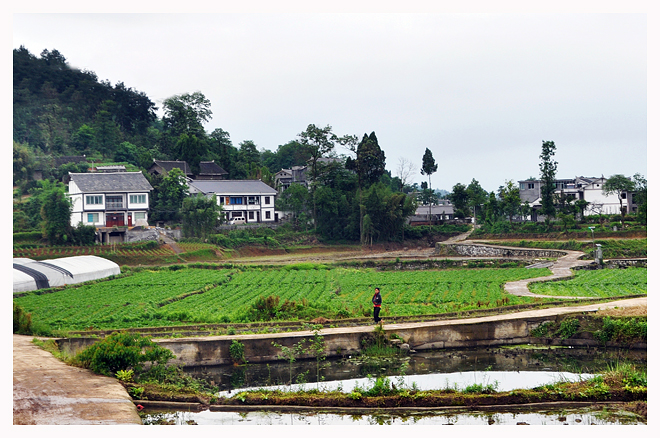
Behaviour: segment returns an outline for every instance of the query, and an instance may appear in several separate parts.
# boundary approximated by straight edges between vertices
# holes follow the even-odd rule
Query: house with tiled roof
[[[224,180],[229,173],[213,161],[200,161],[199,166],[200,170],[198,175],[194,176],[196,180]]]
[[[620,214],[619,196],[615,194],[605,194],[603,187],[607,180],[604,176],[598,177],[591,177],[577,176],[573,178],[557,179],[553,180],[554,192],[557,196],[564,196],[572,200],[582,200],[588,203],[584,212],[585,216],[601,214]],[[544,219],[538,213],[541,207],[541,193],[542,181],[536,179],[518,180],[521,200],[529,203],[533,210],[531,220],[535,221]],[[637,211],[637,205],[633,203],[632,193],[624,192],[622,196],[624,209],[629,213]]]
[[[147,225],[149,206],[149,196],[153,188],[141,172],[97,172],[93,173],[69,173],[68,195],[72,202],[71,226],[76,226],[81,223],[99,228],[112,227],[130,227],[142,225]]]
[[[175,168],[179,169],[183,172],[186,177],[191,178],[194,176],[190,167],[186,161],[169,161],[155,160],[154,158],[153,163],[147,171],[150,175],[166,175],[170,171]]]
[[[188,182],[190,195],[202,194],[208,196],[216,196],[217,203],[222,207],[225,217],[229,221],[239,220],[248,223],[273,222],[279,220],[275,211],[275,198],[277,194],[276,190],[259,180],[193,180]]]

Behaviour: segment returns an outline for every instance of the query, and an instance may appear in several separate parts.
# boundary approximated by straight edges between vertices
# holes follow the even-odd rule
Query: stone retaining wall
[[[558,315],[534,317],[514,317],[484,321],[465,320],[459,321],[440,321],[433,323],[393,324],[384,326],[385,337],[389,339],[392,334],[400,336],[410,349],[417,351],[451,348],[468,348],[526,344],[543,344],[596,347],[600,345],[596,340],[586,338],[545,340],[531,336],[531,331],[545,322],[557,322]],[[228,349],[234,339],[243,343],[245,356],[249,363],[277,362],[281,349],[272,344],[276,343],[289,347],[306,339],[311,340],[313,335],[309,332],[291,332],[270,334],[221,336],[169,339],[154,339],[162,346],[171,350],[177,358],[171,364],[186,366],[207,366],[232,364],[233,360]],[[326,358],[339,357],[357,353],[361,350],[365,341],[374,336],[374,328],[369,326],[337,328],[327,333],[323,333]],[[94,338],[72,338],[58,340],[61,349],[73,353],[99,340]],[[647,348],[645,343],[632,348]],[[299,358],[314,358],[311,354]]]
[[[435,247],[435,255],[456,255],[470,257],[507,257],[530,258],[557,258],[565,256],[566,252],[557,250],[522,248],[510,248],[498,247],[476,244],[462,244],[458,243],[452,244],[445,244],[438,242]]]

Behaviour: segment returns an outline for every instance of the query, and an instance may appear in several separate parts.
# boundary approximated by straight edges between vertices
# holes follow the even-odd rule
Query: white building
[[[608,179],[604,177],[583,177],[581,176],[569,179],[556,179],[554,183],[556,194],[563,194],[568,197],[577,200],[583,200],[588,202],[589,204],[584,212],[585,216],[597,214],[620,214],[620,203],[617,194],[606,195],[603,191],[603,186]],[[519,182],[520,195],[523,203],[527,201],[533,208],[538,209],[541,205],[541,188],[542,182],[539,180],[524,180]],[[632,203],[632,193],[624,193],[622,195],[623,206],[627,212],[636,212],[637,206]]]
[[[275,210],[275,198],[278,191],[259,180],[194,180],[188,182],[190,195],[203,194],[209,196],[215,195],[218,203],[223,209],[226,220],[234,220],[241,218],[247,223],[274,222],[278,220]]]
[[[81,223],[99,228],[104,227],[130,227],[140,225],[147,225],[150,192],[153,188],[141,172],[98,172],[96,173],[69,173],[68,195],[72,201],[73,207],[71,218],[71,225],[76,226]]]

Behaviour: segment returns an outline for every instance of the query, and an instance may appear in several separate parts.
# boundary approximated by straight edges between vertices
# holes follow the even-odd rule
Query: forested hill
[[[148,147],[148,128],[156,119],[156,105],[142,92],[136,91],[120,82],[113,86],[107,81],[100,81],[95,73],[71,68],[62,54],[56,50],[44,50],[38,58],[22,47],[13,50],[13,137],[16,142],[28,145],[46,154],[67,155],[91,154],[103,151],[104,155],[111,154],[123,140],[133,144]]]
[[[211,103],[200,91],[168,97],[162,104],[163,118],[157,118],[155,105],[144,92],[137,91],[120,82],[114,85],[98,79],[95,73],[71,68],[63,54],[56,50],[45,50],[38,56],[31,54],[24,46],[13,50],[13,97],[14,183],[29,179],[36,161],[49,157],[86,155],[88,161],[108,163],[126,163],[143,170],[149,168],[154,160],[185,160],[196,172],[200,161],[213,160],[227,172],[230,179],[260,178],[266,182],[272,182],[272,175],[282,169],[305,164],[310,155],[309,149],[296,140],[278,146],[276,153],[265,149],[260,151],[252,140],[241,141],[238,148],[233,146],[228,132],[218,127],[208,134],[202,124],[212,119]]]

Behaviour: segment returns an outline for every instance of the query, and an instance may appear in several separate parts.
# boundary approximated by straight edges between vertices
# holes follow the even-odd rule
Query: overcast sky
[[[393,176],[402,157],[414,164],[413,183],[427,180],[420,172],[423,151],[429,147],[440,167],[432,177],[432,188],[451,190],[455,183],[469,184],[474,177],[487,191],[494,191],[507,180],[516,181],[538,175],[542,140],[553,140],[557,146],[558,177],[647,174],[647,16],[643,14],[522,14],[518,13],[496,14],[315,14],[13,14],[13,48],[23,45],[37,57],[44,49],[60,51],[73,67],[94,71],[101,81],[120,82],[145,94],[160,107],[166,97],[200,91],[211,101],[212,119],[206,126],[207,133],[219,127],[228,132],[235,147],[243,140],[253,140],[259,148],[274,150],[293,139],[310,124],[330,125],[337,135],[375,133]]]

